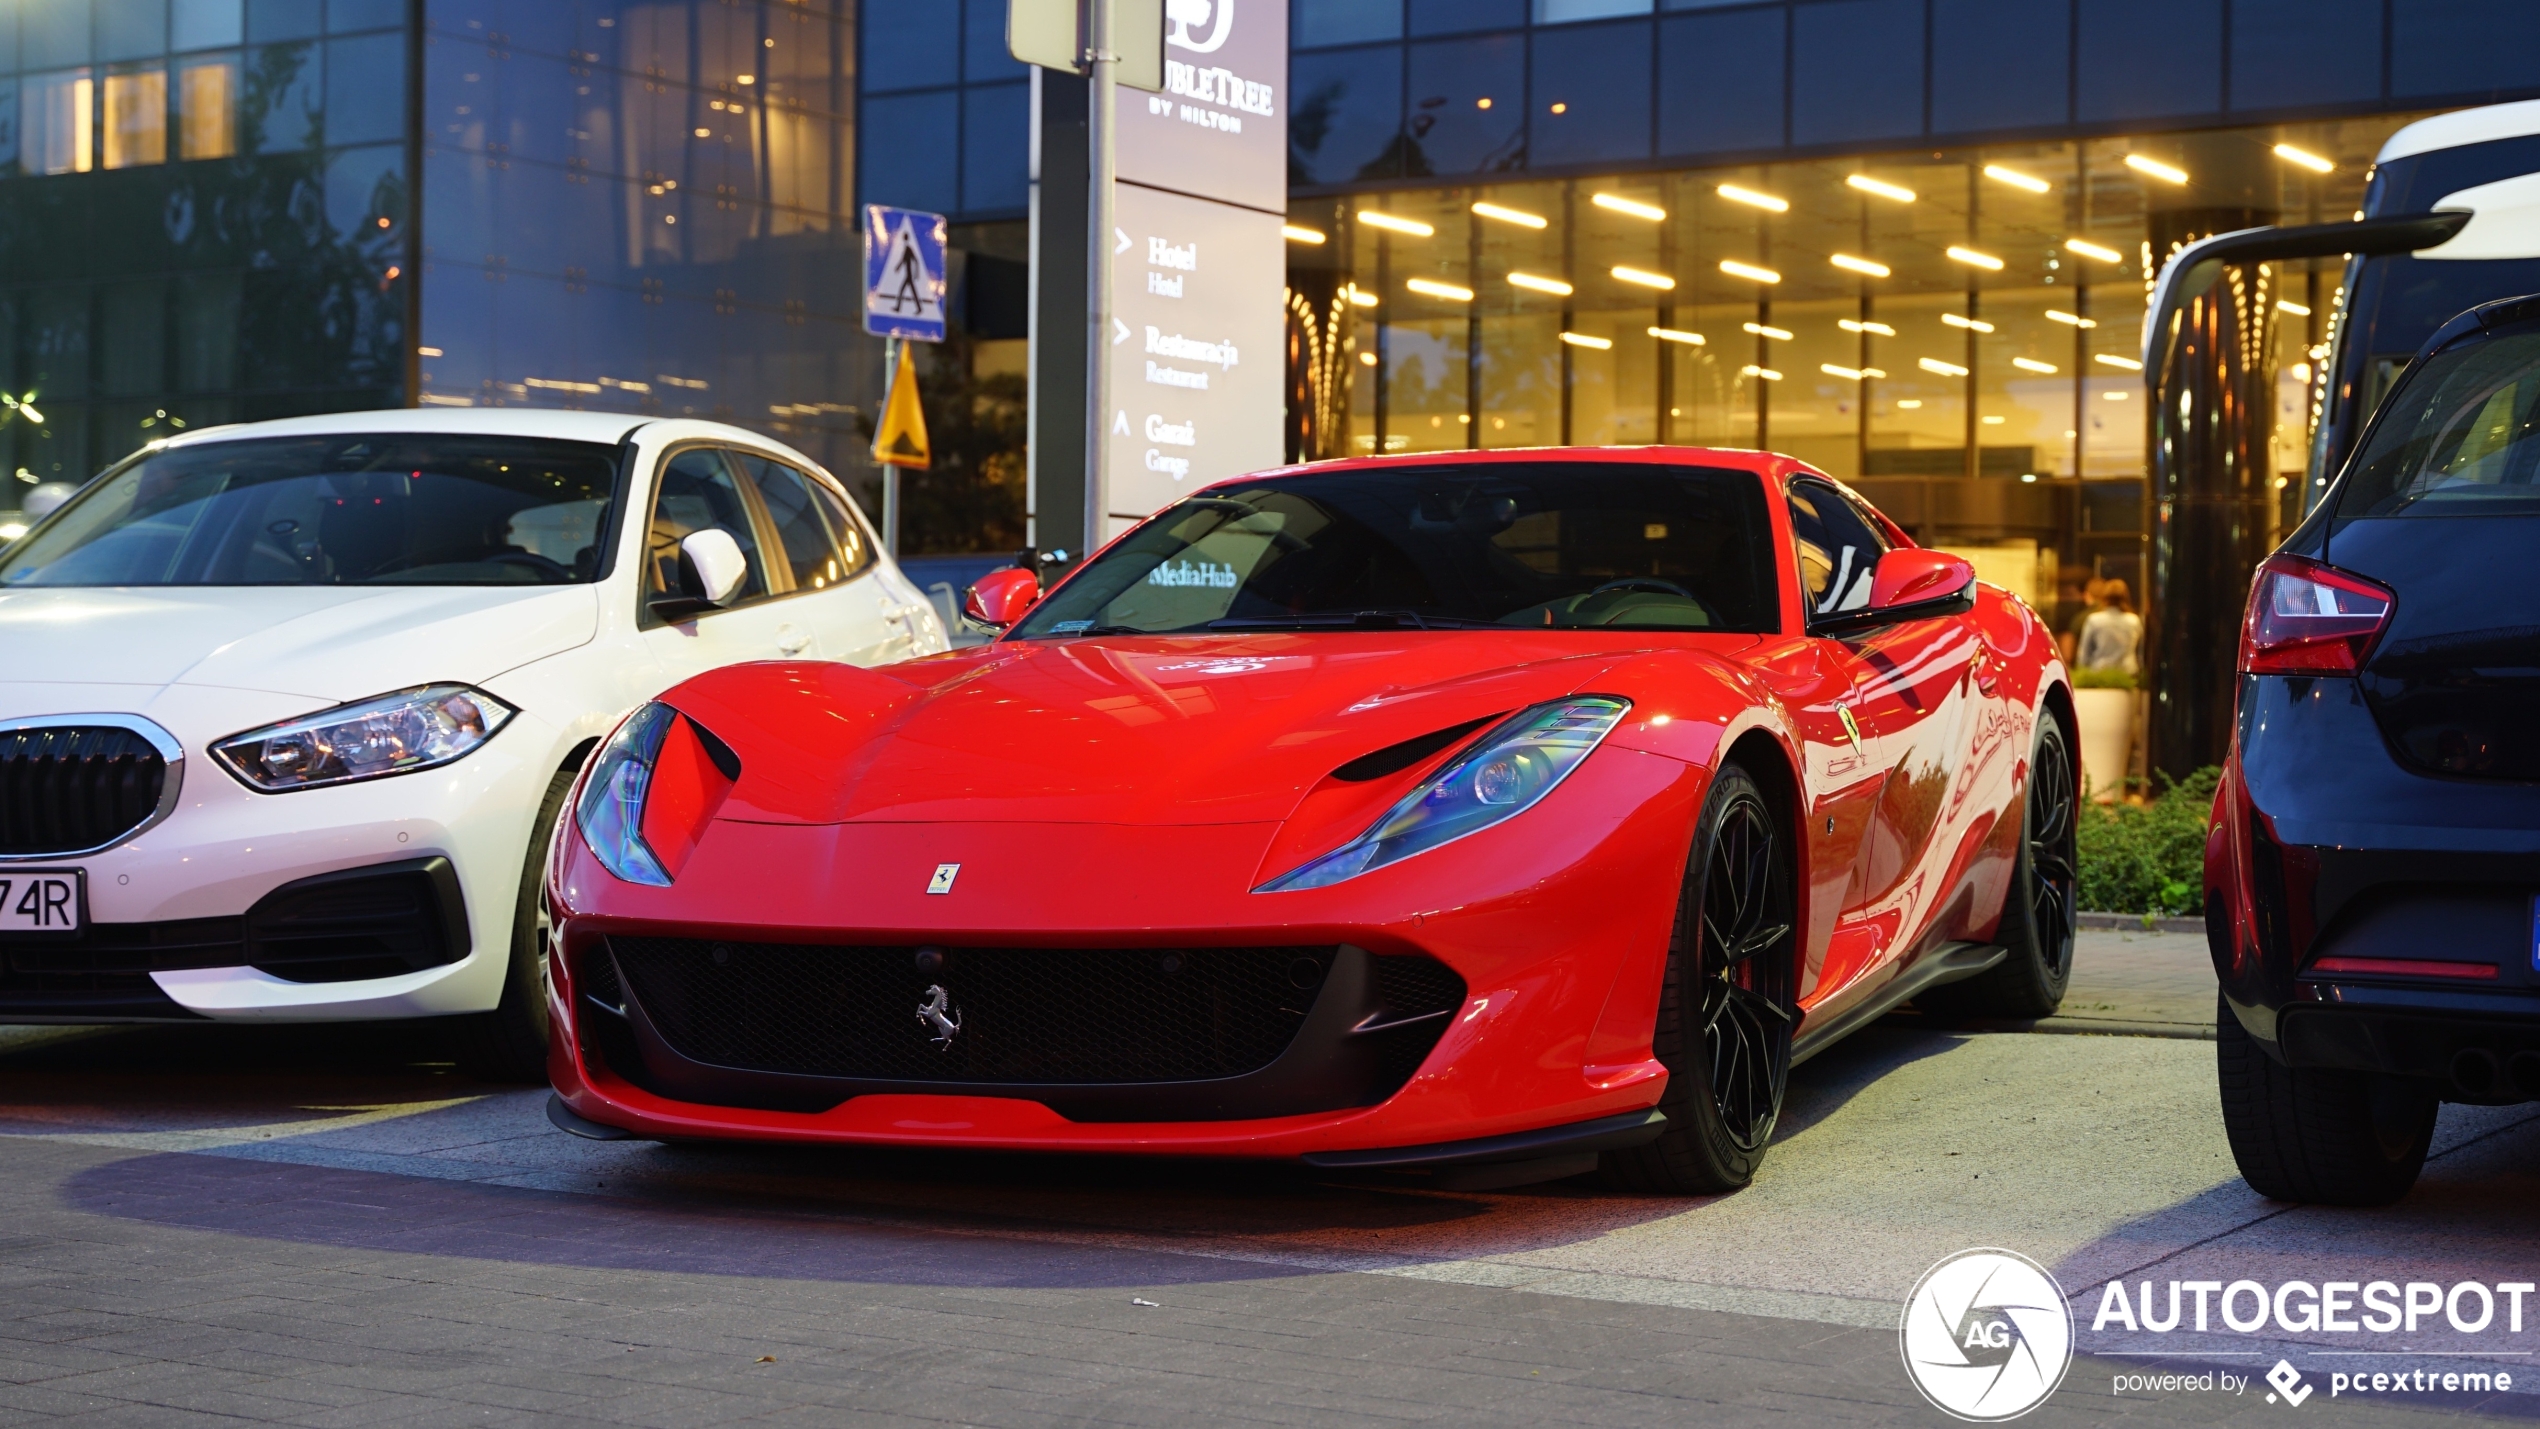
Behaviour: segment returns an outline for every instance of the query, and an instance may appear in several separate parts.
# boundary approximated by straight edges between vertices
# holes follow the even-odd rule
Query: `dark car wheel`
[[[570,767],[555,774],[542,800],[533,824],[515,908],[509,958],[500,1000],[494,1011],[453,1018],[453,1053],[461,1071],[476,1079],[495,1082],[543,1084],[547,1081],[549,1027],[546,967],[549,922],[544,892],[544,873],[553,832],[577,772]]]
[[[2051,712],[2040,719],[2032,755],[2019,852],[1997,936],[2007,955],[1983,974],[1919,994],[1916,1005],[1935,1016],[2031,1020],[2051,1016],[2059,1007],[2069,982],[2076,936],[2077,798],[2068,740],[2060,721]]]
[[[1607,1183],[1624,1190],[1684,1194],[1724,1193],[1748,1185],[1763,1158],[1782,1104],[1796,1019],[1793,882],[1787,841],[1761,789],[1744,769],[1729,763],[1715,777],[1700,818],[1680,895],[1653,1044],[1656,1056],[1670,1072],[1661,1107],[1669,1121],[1653,1144],[1602,1154],[1600,1168]]]
[[[2227,1000],[2218,997],[2217,1058],[2224,1125],[2239,1171],[2252,1189],[2273,1199],[2347,1206],[2384,1206],[2404,1196],[2422,1171],[2440,1104],[2432,1088],[2400,1078],[2354,1070],[2286,1067],[2246,1032]]]

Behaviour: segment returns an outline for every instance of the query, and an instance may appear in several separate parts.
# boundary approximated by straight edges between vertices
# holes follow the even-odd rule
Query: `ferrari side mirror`
[[[1038,578],[1034,571],[1018,568],[1004,568],[985,574],[964,593],[961,613],[976,624],[998,629],[1009,627],[1036,603],[1040,594]]]
[[[1874,613],[1891,613],[1933,602],[1951,602],[1971,595],[1976,573],[1967,559],[1928,549],[1906,548],[1885,553],[1875,571],[1868,610]]]

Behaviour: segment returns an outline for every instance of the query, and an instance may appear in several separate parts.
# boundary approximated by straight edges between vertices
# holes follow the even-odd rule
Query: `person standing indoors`
[[[2098,607],[2083,620],[2076,645],[2075,664],[2080,669],[2117,669],[2133,675],[2139,673],[2138,653],[2143,631],[2142,619],[2131,610],[2129,588],[2123,579],[2111,578],[2100,588]]]

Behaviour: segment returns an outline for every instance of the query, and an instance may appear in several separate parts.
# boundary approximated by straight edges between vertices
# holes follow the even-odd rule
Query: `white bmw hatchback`
[[[557,812],[582,759],[624,711],[702,669],[756,659],[822,659],[874,665],[947,648],[935,609],[893,564],[836,480],[788,447],[724,424],[572,412],[473,409],[350,413],[207,430],[154,445],[98,479],[0,555],[0,1023],[174,1020],[283,1021],[451,1017],[463,1066],[482,1076],[539,1079],[546,1047],[539,875]]]

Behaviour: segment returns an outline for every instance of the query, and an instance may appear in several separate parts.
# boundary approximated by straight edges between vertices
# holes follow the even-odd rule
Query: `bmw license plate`
[[[84,870],[75,869],[11,869],[0,866],[0,934],[70,934],[79,932],[84,922]]]

